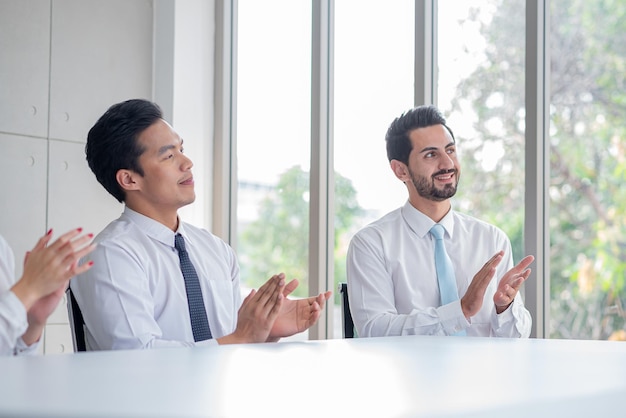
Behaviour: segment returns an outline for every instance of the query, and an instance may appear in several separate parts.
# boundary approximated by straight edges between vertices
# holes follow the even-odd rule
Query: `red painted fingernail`
[[[77,228],[78,233],[79,232],[82,232],[83,228],[81,227]]]
[[[46,235],[50,235],[52,232],[52,228],[50,228],[46,234]]]

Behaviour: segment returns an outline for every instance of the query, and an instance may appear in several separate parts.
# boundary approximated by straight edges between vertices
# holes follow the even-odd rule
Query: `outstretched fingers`
[[[89,261],[85,263],[81,264],[79,264],[79,260],[77,260],[73,262],[69,271],[70,278],[81,274],[85,272],[90,269],[93,265],[94,263],[93,261]],[[92,246],[88,247],[90,253],[94,248],[95,250],[95,243],[92,248]]]
[[[51,244],[52,230],[50,230],[38,240],[33,249],[26,254],[22,276],[12,289],[28,310],[40,299],[65,288],[69,279],[75,275],[87,270],[92,266],[88,263],[84,266],[78,266],[79,258],[94,250],[94,246],[88,244],[94,235],[90,234],[77,237],[82,232],[82,228],[76,228],[64,234]]]
[[[315,302],[317,305],[319,310],[321,310],[325,307],[325,302],[331,297],[332,293],[331,291],[328,291],[321,293],[316,297]]]
[[[476,314],[482,307],[484,295],[489,284],[495,275],[496,269],[503,257],[504,252],[500,251],[484,264],[482,268],[476,273],[465,294],[461,299],[461,308],[466,318],[470,318]]]
[[[69,266],[68,271],[71,277],[82,273],[88,270],[93,264],[93,260],[82,264],[79,264],[80,259],[93,251],[96,247],[95,242],[84,246],[91,238],[91,234],[88,235],[83,237],[71,244],[71,250],[64,259],[64,263]],[[74,249],[78,247],[78,251]]]
[[[476,282],[477,288],[485,290],[495,274],[496,268],[499,265],[503,258],[504,252],[500,251],[493,256],[490,260],[488,260],[474,277],[472,284]]]
[[[532,270],[528,268],[534,260],[533,255],[529,255],[524,257],[520,262],[507,272],[502,278],[500,282],[501,286],[505,284],[518,289],[525,280],[529,277],[531,271]]]
[[[89,244],[93,238],[93,234],[78,235],[82,232],[82,228],[78,228],[64,234],[57,239],[54,243],[49,246],[50,249],[55,251],[62,258],[63,262],[69,265],[83,256],[92,251],[96,247]]]
[[[524,257],[520,262],[509,271],[519,276],[521,274],[525,273],[525,272],[532,263],[534,260],[534,256],[530,255]]]
[[[515,298],[523,283],[527,280],[531,273],[530,265],[534,260],[534,256],[530,255],[525,257],[515,266],[504,275],[498,284],[498,287],[493,299],[498,313],[502,312],[508,308]]]
[[[83,229],[79,227],[71,230],[63,234],[52,243],[49,247],[57,250],[65,246],[81,233]],[[52,229],[48,232],[51,234]]]
[[[220,341],[220,343],[253,343],[266,341],[273,325],[283,304],[284,297],[283,293],[285,285],[284,273],[272,277],[257,290],[252,290],[249,295],[245,298],[238,312],[237,326],[235,332]]]
[[[283,292],[285,285],[285,278],[283,273],[271,277],[265,284],[258,289],[255,297],[258,302],[258,306],[261,311],[262,316],[266,317],[271,316],[275,316],[277,309],[280,309],[280,304],[284,297]]]
[[[41,239],[36,246],[36,251],[41,253],[41,261],[51,277],[52,280],[66,280],[91,268],[92,261],[79,266],[79,260],[83,257],[90,253],[96,248],[96,244],[92,243],[93,235],[92,233],[81,235],[83,228],[75,228],[62,235],[51,244],[42,248],[40,243],[48,243],[51,237],[51,230]]]
[[[39,238],[39,239],[33,248],[31,252],[45,248],[52,237],[52,229],[49,229],[47,233],[43,236]]]

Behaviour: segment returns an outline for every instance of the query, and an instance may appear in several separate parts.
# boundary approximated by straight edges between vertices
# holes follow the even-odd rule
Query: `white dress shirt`
[[[429,232],[434,223],[431,219],[416,209],[408,201],[405,205],[363,228],[351,240],[347,257],[347,278],[351,312],[359,337],[414,335],[451,335],[463,329],[471,336],[526,337],[530,336],[531,314],[526,310],[519,292],[511,306],[501,314],[496,313],[493,297],[497,288],[497,282],[513,265],[510,241],[503,231],[492,225],[466,215],[451,210],[439,223],[443,225],[446,231],[444,239],[446,250],[453,264],[460,298],[465,294],[474,276],[492,256],[504,249],[504,257],[497,268],[495,276],[486,290],[481,310],[468,321],[462,312],[460,300],[441,306],[434,257],[434,240]]]
[[[4,238],[0,235],[0,355],[11,355],[34,354],[38,346],[37,342],[28,347],[23,341],[21,337],[28,328],[27,313],[23,304],[10,289],[13,285],[15,281],[14,275],[15,269],[14,254],[10,247]]]
[[[70,285],[83,314],[86,326],[87,350],[129,349],[217,344],[214,339],[194,342],[184,281],[177,252],[174,246],[175,233],[162,224],[126,207],[121,217],[109,224],[94,240],[98,245],[85,261],[94,260],[94,266],[79,277],[72,279]],[[223,241],[205,230],[180,221],[178,232],[184,237],[187,251],[198,275],[213,339],[232,333],[236,329],[237,313],[242,302],[239,287],[239,268],[234,251]]]

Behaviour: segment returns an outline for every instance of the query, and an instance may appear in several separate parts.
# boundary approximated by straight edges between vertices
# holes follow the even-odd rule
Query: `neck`
[[[435,201],[424,198],[420,196],[410,196],[409,201],[413,207],[429,217],[435,222],[438,223],[441,219],[447,215],[451,208],[451,204],[449,199],[442,201]]]
[[[178,229],[179,221],[177,209],[156,208],[150,206],[134,204],[130,202],[126,202],[126,206],[134,211],[150,218],[162,224],[173,231],[175,231]]]

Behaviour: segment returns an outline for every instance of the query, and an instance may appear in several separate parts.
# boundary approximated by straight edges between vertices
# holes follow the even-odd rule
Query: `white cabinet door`
[[[65,231],[81,226],[85,232],[99,233],[109,222],[118,217],[122,211],[122,205],[99,184],[87,164],[84,151],[84,144],[50,140],[50,160],[49,177],[48,224],[57,231]]]
[[[0,193],[2,204],[2,216],[0,216],[0,232],[9,243],[15,255],[16,277],[20,277],[23,270],[23,262],[25,253],[33,247],[40,236],[44,235],[46,231],[46,208],[47,140],[0,133],[0,164],[3,179],[0,183]]]
[[[73,353],[73,344],[71,331],[68,323],[63,325],[47,325],[44,337],[44,350],[46,355],[55,354],[60,354]]]
[[[50,42],[50,0],[10,0],[0,2],[0,131],[40,137],[47,137],[48,121]]]
[[[152,98],[152,32],[153,9],[152,2],[119,0],[97,1],[71,0],[55,0],[52,10],[51,66],[50,73],[50,138],[85,142],[88,131],[98,118],[113,103],[132,98]]]

